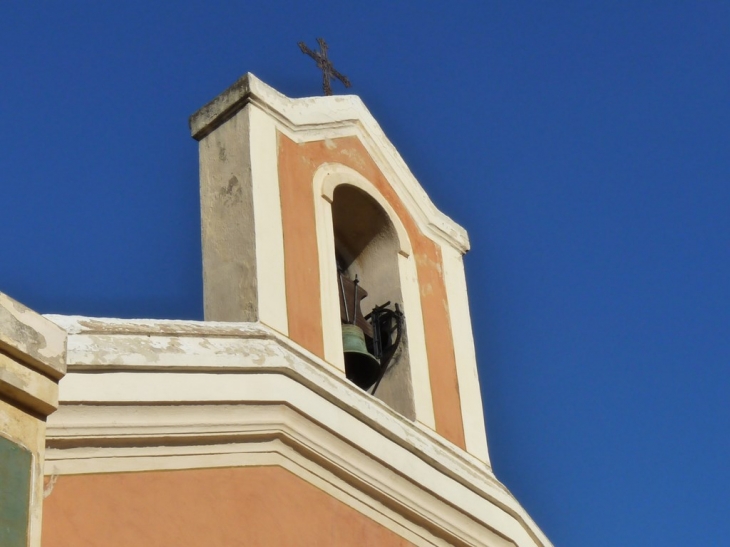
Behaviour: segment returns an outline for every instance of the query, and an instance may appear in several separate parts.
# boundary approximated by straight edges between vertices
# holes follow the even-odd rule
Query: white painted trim
[[[96,407],[67,406],[50,429],[46,473],[52,475],[244,466],[280,465],[381,523],[383,516],[402,528],[423,539],[434,541],[437,536],[451,545],[540,545],[526,535],[518,522],[500,507],[461,487],[445,500],[432,491],[433,484],[439,482],[439,476],[426,466],[418,478],[406,477],[331,432],[285,405],[153,406]]]
[[[4,353],[0,353],[0,394],[8,401],[14,402],[41,415],[46,416],[55,411],[58,405],[58,385],[56,381],[21,362],[12,358]]]
[[[320,168],[315,174],[313,181],[313,190],[318,258],[322,328],[325,360],[333,364],[345,374],[345,369],[343,347],[341,332],[341,324],[337,274],[333,221],[331,205],[332,198],[324,195],[320,190],[325,178]]]
[[[355,96],[314,97],[298,99],[288,98],[267,85],[249,72],[212,101],[190,117],[191,134],[199,140],[214,129],[234,111],[252,103],[259,107],[296,135],[295,140],[320,140],[356,134],[366,147],[397,193],[414,216],[422,231],[458,249],[463,253],[469,249],[468,237],[464,229],[437,209],[359,97]]]
[[[358,188],[375,200],[386,213],[394,226],[398,239],[399,253],[406,257],[412,256],[412,248],[408,234],[400,218],[390,204],[382,195],[372,182],[355,170],[342,164],[332,163],[324,163],[319,167],[314,176],[314,185],[317,192],[331,204],[334,199],[334,191],[338,185],[347,184]]]
[[[251,173],[256,245],[258,304],[259,320],[285,335],[288,335],[288,323],[286,293],[282,289],[285,285],[283,229],[279,185],[277,156],[278,150],[276,127],[272,119],[252,104],[248,109]]]
[[[395,229],[399,251],[398,256],[398,269],[403,308],[406,314],[408,334],[408,347],[416,420],[435,430],[435,422],[426,348],[425,334],[416,266],[409,237],[403,224],[396,212],[375,186],[358,172],[344,165],[333,163],[325,163],[318,168],[313,178],[318,247],[322,303],[323,332],[326,346],[341,362],[344,371],[340,330],[341,320],[337,287],[335,255],[331,205],[334,199],[334,191],[338,185],[347,184],[356,187],[368,195],[382,207]]]
[[[416,262],[413,256],[406,257],[401,253],[398,258],[404,311],[406,318],[406,327],[408,335],[408,346],[416,420],[427,427],[435,431],[436,427],[430,376],[424,324]]]
[[[60,410],[49,418],[50,439],[73,434],[68,412],[77,405],[94,416],[106,409],[114,416],[94,434],[103,438],[127,427],[119,421],[118,409],[151,405],[153,413],[161,415],[164,405],[174,405],[175,412],[195,439],[218,426],[210,421],[188,420],[182,413],[185,408],[218,405],[236,405],[237,411],[228,414],[242,420],[232,426],[237,435],[256,430],[256,416],[246,409],[259,405],[283,405],[365,454],[369,458],[424,489],[490,527],[509,526],[507,536],[536,538],[517,541],[518,545],[550,545],[534,523],[484,463],[417,422],[411,422],[380,401],[350,384],[334,367],[262,324],[108,319],[47,316],[67,330],[69,375],[60,383]],[[145,416],[133,427],[147,429],[152,438],[165,438],[169,433],[157,431]],[[298,438],[299,424],[286,430],[286,438]],[[328,451],[337,455],[339,448]]]
[[[484,413],[479,380],[463,261],[461,254],[453,248],[442,246],[443,274],[447,297],[453,342],[466,447],[467,451],[489,465],[490,463],[485,426]]]

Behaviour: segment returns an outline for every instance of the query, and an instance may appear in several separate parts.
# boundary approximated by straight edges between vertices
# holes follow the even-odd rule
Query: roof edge
[[[360,98],[355,95],[347,95],[295,98],[285,96],[250,73],[246,73],[227,89],[190,116],[189,123],[192,137],[200,141],[251,102],[271,115],[292,131],[320,128],[338,128],[351,126],[359,130],[377,152],[381,161],[388,165],[393,173],[404,182],[403,189],[420,213],[422,223],[438,238],[444,240],[463,254],[471,248],[466,230],[437,208]]]

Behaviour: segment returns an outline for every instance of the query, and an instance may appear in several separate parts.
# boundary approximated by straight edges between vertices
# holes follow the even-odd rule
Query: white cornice
[[[420,486],[394,472],[286,405],[238,405],[223,405],[91,407],[65,405],[49,429],[45,474],[52,475],[132,472],[224,467],[271,466],[283,467],[392,529],[393,520],[400,525],[399,534],[409,530],[414,537],[408,539],[418,545],[454,545],[467,546],[515,545],[472,519],[459,509],[435,497]],[[357,507],[352,498],[369,508]]]
[[[463,253],[469,250],[468,234],[462,227],[436,208],[389,139],[359,97],[354,95],[304,98],[293,99],[285,96],[263,82],[251,73],[247,73],[226,90],[191,116],[189,122],[192,136],[199,141],[249,103],[253,104],[277,120],[280,125],[294,133],[315,133],[318,139],[333,138],[349,134],[358,136],[379,166],[421,225],[436,238],[443,240]]]
[[[69,409],[86,404],[85,412],[102,412],[103,408],[136,405],[161,407],[165,406],[236,405],[243,408],[259,405],[286,405],[319,428],[323,428],[411,482],[420,484],[434,495],[490,527],[493,519],[485,517],[486,506],[474,501],[464,504],[466,499],[482,500],[497,509],[510,532],[506,537],[523,536],[518,545],[551,545],[503,485],[494,478],[489,467],[424,426],[406,419],[383,403],[349,383],[339,371],[274,331],[261,324],[157,320],[129,320],[58,316],[46,316],[68,332],[68,374],[60,384],[60,410],[49,420],[49,442],[61,439],[73,424],[65,423]],[[97,435],[119,437],[122,432],[111,419]],[[193,435],[205,434],[205,424],[197,424]]]
[[[6,295],[0,292],[0,351],[4,352],[20,362],[40,372],[57,382],[65,373],[66,333],[52,322]]]
[[[56,410],[58,403],[58,382],[66,372],[66,332],[44,317],[4,294],[0,292],[0,397],[4,400],[40,416],[47,416]],[[0,420],[9,418],[5,415],[1,415]]]

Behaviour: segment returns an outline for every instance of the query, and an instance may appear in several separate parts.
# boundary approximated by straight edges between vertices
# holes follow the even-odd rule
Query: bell
[[[364,333],[361,328],[356,325],[350,324],[343,324],[342,329],[343,343],[346,377],[355,384],[362,389],[366,389],[376,382],[380,373],[380,364],[378,360],[367,351]]]

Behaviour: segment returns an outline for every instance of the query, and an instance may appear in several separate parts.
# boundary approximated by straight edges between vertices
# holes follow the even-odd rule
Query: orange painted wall
[[[280,133],[278,139],[278,158],[283,224],[288,315],[290,337],[317,355],[323,358],[323,337],[321,327],[318,260],[315,226],[314,199],[312,185],[314,173],[322,163],[331,162],[343,164],[357,171],[374,184],[396,212],[408,232],[416,260],[424,322],[430,378],[437,432],[458,446],[465,448],[464,436],[453,342],[440,248],[422,233],[404,205],[359,140],[351,137],[297,144]]]
[[[318,255],[312,177],[306,178],[308,163],[306,157],[291,151],[290,140],[279,133],[278,137],[279,145],[278,166],[282,215],[285,264],[285,278],[289,334],[290,338],[321,358],[324,358],[324,344],[322,326]]]
[[[255,468],[228,468],[134,473],[61,476],[43,506],[42,547],[79,547],[83,546],[138,547],[333,546],[366,546],[405,547],[413,544],[280,467],[259,467]]]

